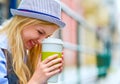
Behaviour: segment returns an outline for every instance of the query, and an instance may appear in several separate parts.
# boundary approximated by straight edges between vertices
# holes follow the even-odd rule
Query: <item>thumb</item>
[[[37,66],[40,66],[38,65],[42,62],[41,57],[42,59],[41,55],[41,53],[38,57]]]
[[[42,55],[40,53],[38,60],[38,62],[42,62]]]

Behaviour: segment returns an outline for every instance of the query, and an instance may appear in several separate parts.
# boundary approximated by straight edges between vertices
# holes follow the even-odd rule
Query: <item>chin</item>
[[[28,50],[32,49],[32,47],[25,47],[26,50]]]

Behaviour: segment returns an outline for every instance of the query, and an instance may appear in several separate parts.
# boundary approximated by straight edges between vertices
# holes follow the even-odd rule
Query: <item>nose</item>
[[[46,37],[47,36],[43,36],[38,38],[38,42],[41,43]]]

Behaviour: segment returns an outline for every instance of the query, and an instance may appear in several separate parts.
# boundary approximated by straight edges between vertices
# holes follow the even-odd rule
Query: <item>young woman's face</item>
[[[36,44],[41,43],[41,42],[43,39],[48,37],[54,33],[58,28],[57,26],[47,25],[31,25],[33,26],[28,26],[23,29],[21,34],[22,36],[22,38],[25,49],[29,49],[33,48]]]

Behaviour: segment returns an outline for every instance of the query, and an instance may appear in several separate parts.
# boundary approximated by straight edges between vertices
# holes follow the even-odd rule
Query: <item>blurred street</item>
[[[64,41],[64,51],[63,49],[64,54],[64,58],[65,62],[64,71],[60,74],[59,79],[57,83],[48,83],[51,84],[120,84],[120,33],[120,4],[119,6],[120,0],[56,0],[61,4],[62,12],[62,18],[66,24],[66,27],[57,31],[53,36],[60,38]],[[12,18],[12,17],[9,11],[12,8],[16,8],[20,0],[0,0],[0,24],[6,20]]]

